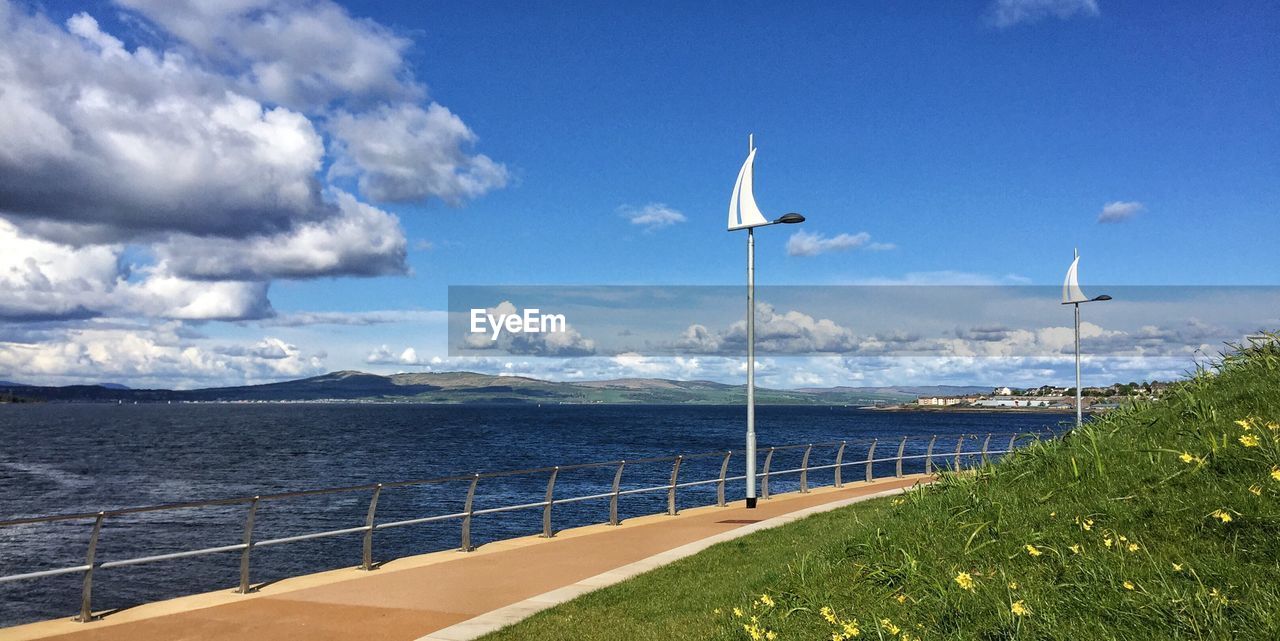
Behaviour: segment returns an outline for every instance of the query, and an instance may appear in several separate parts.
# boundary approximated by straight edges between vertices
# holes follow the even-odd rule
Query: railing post
[[[367,513],[366,522],[366,531],[363,539],[362,570],[369,571],[373,569],[372,556],[372,551],[375,517],[378,502],[383,486],[380,482],[374,488]]]
[[[92,621],[93,617],[91,607],[93,574],[95,566],[96,549],[101,530],[102,523],[105,516],[105,512],[99,512],[96,516],[90,538],[86,555],[86,562],[87,568],[83,577],[81,605],[79,615],[74,619],[82,623]]]
[[[683,457],[682,455],[675,457],[671,475],[670,485],[668,489],[668,515],[675,516],[677,512],[676,505],[676,496],[678,476]]]
[[[545,502],[543,517],[543,531],[542,536],[546,538],[550,538],[554,536],[552,525],[552,509],[554,502],[554,488],[560,466],[555,466],[552,470],[549,478],[544,502]]]
[[[840,444],[835,461],[834,474],[834,487],[838,488],[842,487],[842,471],[843,457],[847,441],[841,441]]]
[[[954,471],[957,472],[961,471],[961,452],[965,436],[963,434],[959,436],[955,452],[954,465]]]
[[[471,552],[474,548],[471,543],[471,528],[474,511],[474,496],[480,475],[476,472],[473,476],[469,486],[464,505],[464,515],[462,523],[461,534],[461,542],[460,551],[465,552]]]
[[[243,547],[241,555],[239,585],[236,591],[241,594],[246,594],[252,591],[250,584],[250,560],[253,547],[253,534],[256,512],[260,498],[259,496],[254,496],[247,511],[243,536]]]
[[[986,467],[988,464],[988,449],[992,434],[988,433],[985,438],[983,444],[981,454],[982,467]]]
[[[937,435],[933,435],[927,447],[926,455],[925,474],[928,475],[932,473],[933,469],[933,456],[934,446],[937,439]]]
[[[620,483],[625,465],[625,459],[619,462],[614,478],[612,488],[612,495],[610,499],[610,515],[609,524],[617,527],[620,523],[618,516],[618,504],[620,488]]]
[[[729,463],[731,457],[732,451],[730,450],[725,452],[721,467],[717,489],[717,507],[723,507],[726,505],[725,490],[726,477]]]
[[[769,484],[771,460],[772,460],[775,449],[776,448],[770,447],[767,453],[763,470],[763,476],[761,484],[761,498],[768,500],[770,497]]]
[[[905,445],[907,439],[904,435],[901,439],[897,452],[895,472],[895,476],[899,478],[903,476],[903,460]]]
[[[877,443],[877,439],[873,439],[869,447],[865,467],[865,479],[869,484],[873,479],[873,466],[874,454]]]
[[[800,478],[800,493],[808,493],[808,481],[807,477],[810,455],[813,445],[809,444],[806,448],[802,460]]]

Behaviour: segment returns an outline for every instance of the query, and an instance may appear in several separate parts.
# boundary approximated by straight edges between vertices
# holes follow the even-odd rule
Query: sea
[[[723,455],[694,456],[732,450],[728,476],[743,475],[744,407],[738,406],[570,405],[465,405],[275,403],[267,404],[54,404],[0,405],[0,520],[433,478],[626,459],[621,490],[669,485],[673,462],[641,460],[682,455],[678,483],[718,478]],[[873,438],[876,458],[895,457],[903,436],[905,456],[923,454],[933,436],[938,465],[965,434],[965,450],[976,448],[992,432],[991,451],[1005,448],[1010,434],[1059,432],[1071,417],[1056,412],[899,412],[832,406],[763,406],[756,408],[761,469],[769,447],[813,443],[809,466],[833,464],[838,441],[846,441],[844,480],[859,480]],[[241,543],[244,534],[246,504],[156,511],[104,519],[95,560],[105,562]],[[231,551],[140,565],[98,569],[93,578],[93,609],[110,611],[185,594],[234,589],[239,579],[240,552]],[[252,537],[261,540],[363,526],[373,491],[360,490],[259,502]],[[83,565],[93,519],[0,527],[0,576]],[[251,555],[251,579],[255,585],[320,570],[357,566],[362,558],[362,533],[256,548]],[[0,626],[72,616],[80,609],[81,573],[0,583]],[[461,512],[470,483],[466,479],[386,488],[379,495],[375,522],[384,523]],[[376,531],[373,544],[374,562],[459,547],[461,523],[451,519]],[[484,478],[476,483],[474,510],[543,501],[549,470]],[[542,532],[542,508],[536,507],[473,517],[472,545]],[[559,470],[554,489],[556,499],[610,492],[617,465]],[[553,527],[558,529],[608,521],[607,497],[553,506]],[[621,519],[666,511],[665,490],[624,495],[618,500]],[[678,507],[715,504],[716,483],[678,489]],[[805,447],[775,451],[772,472],[799,468]],[[777,493],[799,489],[798,473],[772,475],[769,488]],[[809,473],[810,485],[831,485],[831,469]],[[743,480],[727,484],[728,500],[744,497]],[[894,474],[893,461],[875,464],[876,477]],[[923,472],[922,458],[904,462],[904,473]]]

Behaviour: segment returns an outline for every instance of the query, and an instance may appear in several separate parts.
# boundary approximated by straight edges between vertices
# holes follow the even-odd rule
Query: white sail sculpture
[[[1076,304],[1089,301],[1080,288],[1078,282],[1078,268],[1079,256],[1078,249],[1075,253],[1075,257],[1068,270],[1063,284],[1062,297],[1062,304]]]
[[[759,209],[755,201],[753,191],[753,167],[756,154],[753,139],[749,139],[749,154],[741,168],[733,190],[728,213],[728,231],[767,225],[769,223]]]

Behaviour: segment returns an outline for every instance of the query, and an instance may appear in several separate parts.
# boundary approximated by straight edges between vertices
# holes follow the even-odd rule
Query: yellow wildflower
[[[1127,580],[1123,582],[1123,587],[1127,590],[1135,590],[1135,585],[1131,582]]]
[[[1140,550],[1140,546],[1135,543],[1129,543],[1127,549],[1131,554]]]
[[[1080,545],[1076,544],[1071,544],[1069,548],[1073,554],[1081,554],[1082,550]]]
[[[898,635],[901,630],[898,626],[894,625],[889,618],[884,618],[880,620],[880,624],[883,629],[891,635]]]
[[[1253,484],[1248,488],[1249,492],[1250,492],[1256,496],[1260,496],[1262,492],[1262,488],[1257,484]]]
[[[1016,616],[1025,616],[1029,614],[1029,610],[1026,608],[1023,600],[1019,600],[1012,603],[1011,608],[1011,613]]]
[[[844,638],[839,631],[833,631],[831,634],[831,641],[843,641]]]
[[[1052,518],[1056,518],[1056,511],[1052,512],[1048,515]]]
[[[833,610],[828,606],[823,606],[820,610],[820,614],[828,623],[835,624],[837,623],[837,618]]]
[[[1076,521],[1085,532],[1091,530],[1094,523],[1093,519],[1080,519],[1080,517],[1076,517]]]
[[[1121,536],[1118,536],[1118,540],[1123,543],[1128,541],[1127,537],[1123,535],[1119,535]]]
[[[1259,439],[1256,435],[1246,434],[1239,437],[1238,440],[1244,447],[1257,447],[1261,444]]]
[[[721,613],[721,611],[719,608],[715,608],[713,611],[713,614],[718,615],[722,614]]]
[[[760,603],[761,603],[768,607],[775,607],[775,601],[767,594],[762,594],[759,599]]]
[[[1238,425],[1245,430],[1248,431],[1252,430],[1253,426],[1252,422],[1254,418],[1251,417],[1234,421]]]
[[[1215,511],[1210,515],[1215,518],[1219,519],[1223,524],[1231,522],[1233,518],[1230,513],[1220,509]]]
[[[1177,572],[1181,572],[1183,568],[1183,565],[1178,563],[1171,563],[1173,571]]]
[[[1197,458],[1184,451],[1179,457],[1181,461],[1188,464],[1194,462]]]
[[[1032,545],[1028,544],[1024,546],[1028,554],[1033,557],[1037,557],[1042,555],[1039,549]]]
[[[1016,590],[1019,586],[1017,582],[1015,581],[1010,581],[1008,584],[1008,588],[1012,590]]]
[[[953,579],[958,585],[962,589],[970,591],[974,591],[976,584],[971,575],[967,572],[960,572]]]
[[[1272,421],[1267,423],[1266,427],[1272,431],[1280,431],[1280,423]]]
[[[842,627],[843,633],[846,638],[850,638],[859,636],[861,632],[856,619],[851,621],[843,622]]]
[[[765,634],[765,638],[769,641],[773,641],[777,639],[777,633],[771,630],[767,630]]]
[[[1110,537],[1108,537],[1103,540],[1105,546],[1109,549],[1113,546],[1114,542],[1113,541]]]
[[[895,600],[900,604],[902,604],[906,602],[907,598],[908,597],[904,594],[900,594],[895,597]]]
[[[743,611],[738,607],[734,607],[733,610],[733,615],[738,618],[741,618],[743,615]]]
[[[1271,471],[1271,477],[1276,481],[1280,481],[1280,467],[1273,467]]]

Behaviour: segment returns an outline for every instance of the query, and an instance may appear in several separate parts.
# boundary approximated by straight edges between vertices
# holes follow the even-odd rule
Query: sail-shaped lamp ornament
[[[754,289],[754,228],[775,224],[792,224],[804,222],[805,218],[797,213],[788,213],[772,221],[766,219],[755,202],[753,187],[753,171],[756,152],[753,135],[749,135],[747,157],[740,170],[732,192],[728,214],[728,232],[743,229],[748,230],[747,255],[748,260],[747,317],[747,423],[745,457],[746,507],[756,508],[756,457],[754,357],[755,296]]]
[[[1076,427],[1081,426],[1082,420],[1081,356],[1080,343],[1080,304],[1090,302],[1097,302],[1111,300],[1110,295],[1100,295],[1091,299],[1085,296],[1078,283],[1078,266],[1080,257],[1077,249],[1074,258],[1066,274],[1063,285],[1062,294],[1062,305],[1073,305],[1074,309],[1075,364],[1076,418]]]

